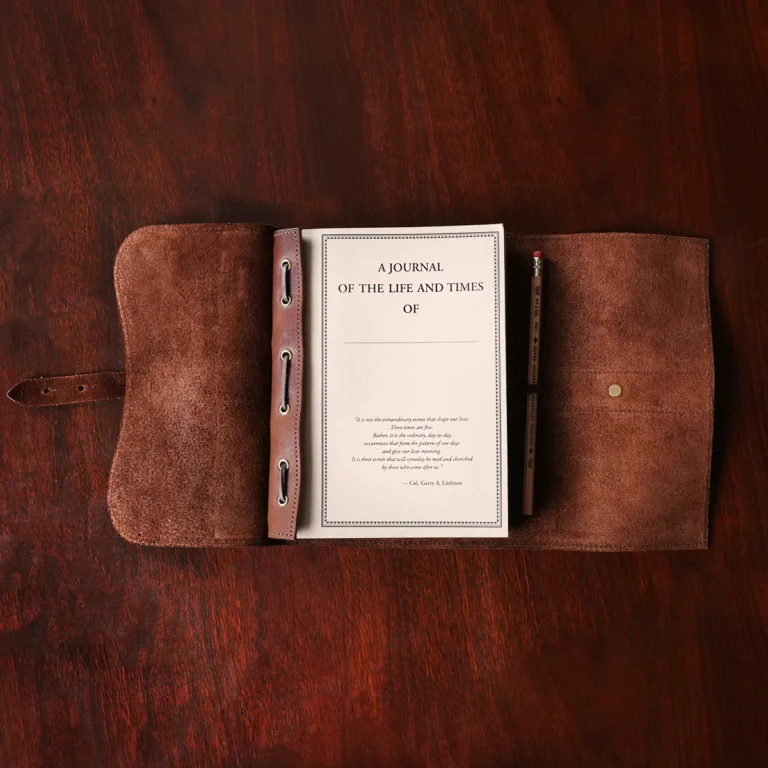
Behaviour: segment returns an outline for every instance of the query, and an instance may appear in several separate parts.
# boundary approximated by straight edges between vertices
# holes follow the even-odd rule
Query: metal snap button
[[[618,384],[613,384],[608,388],[608,392],[611,397],[619,397],[622,393],[622,387]]]

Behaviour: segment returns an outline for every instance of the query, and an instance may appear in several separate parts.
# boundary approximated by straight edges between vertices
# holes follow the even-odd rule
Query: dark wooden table
[[[213,551],[148,549],[126,544],[111,528],[104,495],[121,417],[120,402],[35,410],[0,402],[0,765],[425,766],[765,765],[768,758],[768,427],[765,408],[768,359],[768,8],[762,0],[637,2],[340,1],[1,0],[0,33],[0,387],[27,376],[122,368],[124,355],[111,278],[116,247],[131,230],[147,223],[238,220],[309,226],[418,225],[502,221],[519,232],[649,231],[710,237],[717,374],[717,409],[709,551],[621,554],[269,548]]]

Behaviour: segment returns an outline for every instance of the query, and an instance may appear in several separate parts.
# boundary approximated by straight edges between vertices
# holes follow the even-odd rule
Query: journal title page
[[[504,238],[502,225],[444,228],[340,230],[305,230],[302,234],[306,308],[305,324],[306,362],[302,502],[298,531],[299,538],[507,536],[504,292]]]

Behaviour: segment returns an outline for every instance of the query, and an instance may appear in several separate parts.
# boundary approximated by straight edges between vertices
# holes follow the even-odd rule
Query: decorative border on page
[[[322,235],[322,454],[321,458],[322,498],[321,527],[328,527],[450,527],[499,528],[503,525],[502,506],[502,492],[501,441],[503,413],[501,391],[500,305],[500,253],[498,232],[458,232],[456,233],[366,234]],[[496,383],[496,440],[497,510],[496,520],[491,522],[459,521],[334,521],[327,520],[327,358],[327,241],[335,239],[427,239],[492,237],[494,242],[495,363]]]

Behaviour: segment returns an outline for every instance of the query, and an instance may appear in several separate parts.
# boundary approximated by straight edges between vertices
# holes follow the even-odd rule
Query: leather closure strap
[[[300,229],[279,230],[274,235],[273,258],[273,275],[272,388],[270,431],[271,436],[268,515],[268,537],[278,539],[295,539],[301,477],[300,450],[300,435],[302,396],[303,348],[302,309],[303,290],[301,261]]]
[[[26,406],[54,406],[123,398],[125,390],[125,372],[119,371],[71,375],[67,376],[30,378],[21,381],[8,391],[7,396],[13,401]]]

